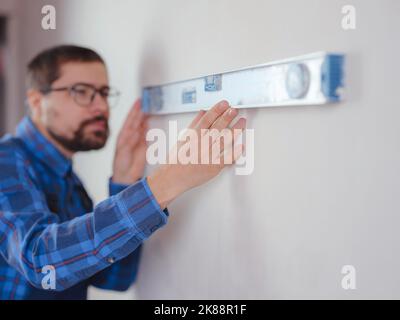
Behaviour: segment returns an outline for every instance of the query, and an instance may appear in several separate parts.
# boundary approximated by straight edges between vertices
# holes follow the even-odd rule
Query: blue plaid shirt
[[[94,207],[79,178],[73,173],[71,161],[66,158],[39,132],[27,116],[19,125],[15,136],[7,135],[0,140],[0,299],[86,299],[88,286],[92,285],[100,288],[116,290],[126,290],[136,279],[142,242],[167,223],[168,210],[162,211],[149,188],[145,178],[130,186],[109,183],[110,197]],[[54,270],[55,289],[44,289],[49,274],[46,265]]]

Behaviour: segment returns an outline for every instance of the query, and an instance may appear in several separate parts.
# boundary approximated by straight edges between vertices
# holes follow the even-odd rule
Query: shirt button
[[[108,263],[113,264],[115,262],[115,258],[111,257],[110,257],[108,258],[107,259]]]

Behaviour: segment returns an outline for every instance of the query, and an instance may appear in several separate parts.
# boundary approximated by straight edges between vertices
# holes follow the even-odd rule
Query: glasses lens
[[[117,106],[120,96],[120,92],[117,90],[113,88],[109,88],[103,92],[106,94],[102,94],[107,100],[110,108]]]
[[[96,90],[92,87],[84,84],[78,84],[74,86],[71,89],[72,94],[76,103],[82,106],[86,106],[90,105],[92,101],[92,97],[94,96]]]

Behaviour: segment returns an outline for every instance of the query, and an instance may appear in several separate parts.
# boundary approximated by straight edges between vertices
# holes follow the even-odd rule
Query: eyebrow
[[[76,82],[78,83],[74,83],[70,85],[69,86],[71,87],[75,85],[84,85],[96,88],[97,89],[110,89],[110,86],[109,85],[105,85],[98,87],[91,83],[82,82]]]

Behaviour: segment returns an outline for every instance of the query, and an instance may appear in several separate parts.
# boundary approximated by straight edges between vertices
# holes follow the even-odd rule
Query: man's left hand
[[[127,117],[117,139],[117,143],[113,166],[113,173],[112,182],[120,184],[132,184],[142,177],[146,162],[146,149],[147,151],[146,135],[148,127],[148,116],[141,111],[141,102],[139,98],[134,104]]]

